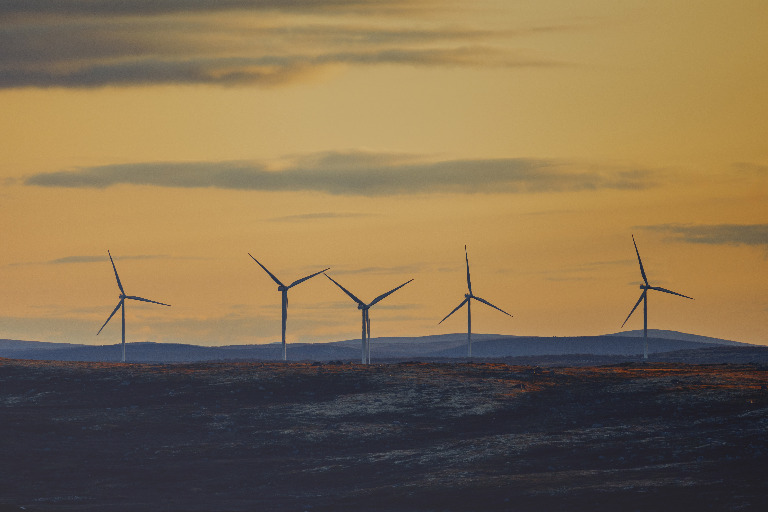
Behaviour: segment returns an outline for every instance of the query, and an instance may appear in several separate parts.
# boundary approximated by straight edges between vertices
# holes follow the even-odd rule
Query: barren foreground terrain
[[[0,510],[209,511],[301,511],[362,510],[379,511],[628,510],[768,510],[768,367],[755,365],[628,364],[598,367],[545,368],[482,363],[404,363],[380,365],[274,363],[142,364],[70,363],[0,359]]]

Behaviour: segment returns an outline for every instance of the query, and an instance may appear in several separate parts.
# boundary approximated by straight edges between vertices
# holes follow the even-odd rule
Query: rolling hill
[[[528,358],[532,357],[567,358],[576,355],[609,358],[638,358],[643,350],[642,331],[631,331],[598,336],[552,337],[534,337],[481,334],[473,335],[473,359]],[[126,345],[129,362],[154,362],[163,363],[250,360],[280,360],[280,344],[236,345],[211,347],[177,343],[135,342]],[[411,360],[443,360],[464,359],[466,355],[466,334],[458,333],[422,337],[374,338],[371,342],[372,361]],[[114,362],[120,360],[120,345],[91,345],[12,340],[0,340],[0,357],[39,360]],[[693,354],[698,350],[717,347],[761,352],[765,347],[672,331],[649,330],[649,353],[654,360],[660,355],[683,351]],[[359,361],[361,349],[359,339],[325,343],[293,343],[288,345],[288,359],[295,361]]]

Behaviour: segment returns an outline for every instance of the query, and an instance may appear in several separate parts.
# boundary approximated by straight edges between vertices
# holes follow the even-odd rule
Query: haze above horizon
[[[127,294],[139,293],[174,305],[167,309],[131,303],[126,306],[126,340],[222,345],[280,341],[282,307],[273,282],[247,255],[251,254],[277,275],[293,280],[324,268],[366,302],[409,278],[415,280],[376,307],[374,337],[415,336],[462,332],[467,322],[458,314],[437,325],[467,290],[463,246],[467,245],[474,287],[514,318],[481,307],[473,309],[473,330],[523,336],[575,336],[616,332],[637,298],[642,281],[631,237],[633,233],[651,283],[695,297],[693,302],[651,293],[648,304],[648,327],[768,345],[768,67],[767,3],[761,1],[680,3],[655,1],[436,2],[429,0],[302,2],[124,2],[71,0],[62,2],[13,2],[0,5],[0,225],[4,242],[0,257],[0,338],[92,344],[119,343],[119,321],[95,337],[119,294],[106,250],[110,249]],[[291,289],[286,335],[287,343],[352,339],[360,334],[359,311],[324,277]],[[642,330],[642,315],[635,314],[624,328]]]

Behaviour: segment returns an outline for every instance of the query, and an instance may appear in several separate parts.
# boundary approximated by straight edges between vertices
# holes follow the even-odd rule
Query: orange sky
[[[463,247],[468,244],[474,293],[513,314],[513,319],[489,308],[473,307],[474,332],[551,336],[615,333],[639,296],[641,279],[630,234],[634,234],[651,283],[694,297],[694,301],[657,293],[649,297],[649,326],[768,345],[768,66],[767,5],[764,1],[700,2],[622,1],[457,2],[356,0],[321,2],[196,2],[194,10],[161,0],[148,13],[145,2],[65,2],[0,6],[0,225],[4,242],[0,257],[0,338],[103,344],[120,342],[119,321],[95,334],[116,304],[118,292],[106,252],[110,249],[127,292],[171,304],[172,308],[130,303],[127,308],[127,340],[224,345],[280,340],[280,296],[273,281],[247,256],[249,252],[287,283],[330,265],[330,275],[366,302],[412,277],[415,281],[371,309],[372,336],[417,336],[466,330],[464,315],[436,324],[461,301],[466,290]],[[359,314],[353,302],[321,275],[290,290],[288,341],[332,341],[359,336]],[[642,313],[637,311],[624,328],[642,329]]]

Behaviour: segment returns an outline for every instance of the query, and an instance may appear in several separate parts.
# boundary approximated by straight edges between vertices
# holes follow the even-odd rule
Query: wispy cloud
[[[768,247],[768,224],[725,224],[703,225],[677,224],[664,224],[662,225],[648,226],[644,228],[656,231],[668,233],[672,239],[689,243],[719,245],[737,245],[760,246]]]
[[[603,273],[606,269],[630,263],[634,260],[626,259],[620,260],[592,261],[557,269],[550,269],[534,272],[543,275],[545,280],[558,282],[569,281],[593,281],[598,279],[597,273]]]
[[[744,173],[751,174],[755,176],[764,177],[768,177],[768,165],[763,165],[747,162],[741,162],[734,164],[734,168],[739,171]]]
[[[66,256],[68,257],[57,258],[57,259],[41,262],[41,264],[59,264],[82,263],[88,263],[108,261],[108,257],[104,256]]]
[[[491,67],[543,67],[563,65],[555,59],[512,45],[511,41],[528,35],[573,30],[570,26],[545,26],[503,31],[441,24],[420,14],[435,11],[438,2],[412,0],[262,1],[252,0],[190,1],[170,0],[150,2],[130,1],[16,1],[0,2],[0,88],[25,87],[70,87],[77,88],[166,84],[198,84],[275,86],[296,82],[332,66],[367,66],[382,65]],[[386,15],[386,24],[365,21],[373,13]]]
[[[268,191],[312,191],[340,195],[385,196],[389,195],[443,193],[523,193],[579,191],[605,189],[644,189],[653,185],[649,171],[636,170],[608,170],[582,169],[576,164],[560,161],[513,158],[481,160],[450,160],[427,163],[416,158],[404,162],[403,156],[360,152],[326,153],[313,158],[300,157],[278,170],[270,169],[266,163],[254,162],[141,163],[102,166],[38,174],[28,177],[24,183],[31,186],[74,188],[104,188],[117,185],[135,185],[182,188],[211,188]]]
[[[391,275],[416,274],[423,270],[423,265],[419,264],[414,264],[410,265],[388,266],[374,266],[351,268],[335,268],[326,272],[332,277],[339,275],[352,275],[356,274],[377,275]]]
[[[345,219],[368,218],[378,216],[378,214],[355,213],[335,212],[321,212],[317,213],[310,213],[285,216],[268,219],[271,222],[306,222],[311,221],[334,220]]]
[[[109,262],[109,258],[106,253],[103,255],[83,255],[67,256],[50,260],[42,261],[11,263],[10,266],[41,265],[53,265]],[[146,260],[169,259],[198,259],[185,257],[180,258],[167,255],[145,255],[119,256],[112,255],[116,262],[123,260]]]

